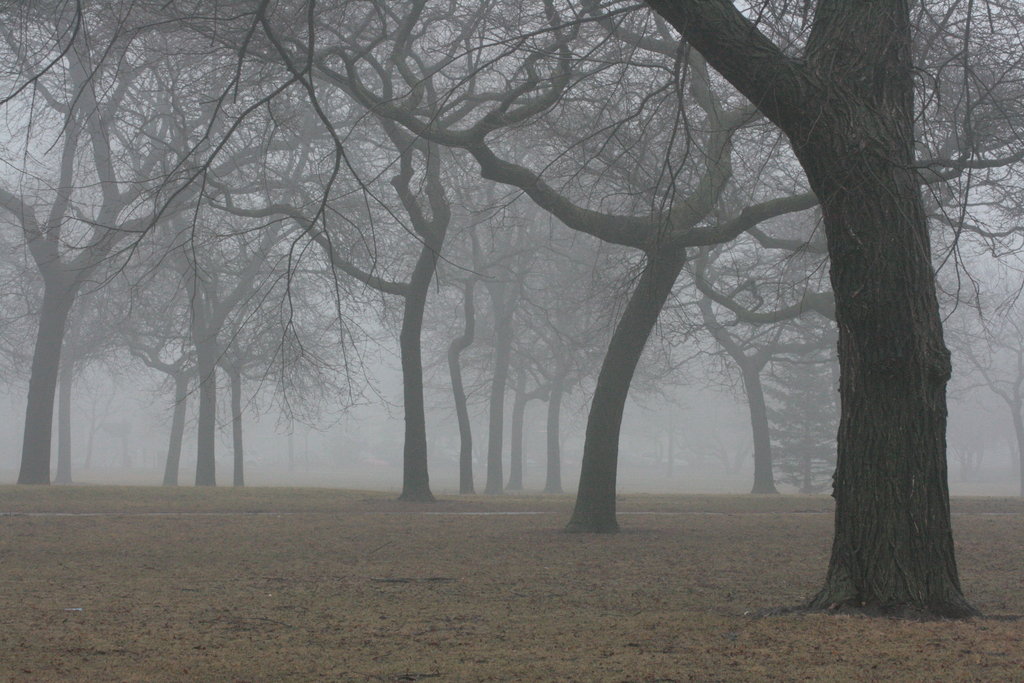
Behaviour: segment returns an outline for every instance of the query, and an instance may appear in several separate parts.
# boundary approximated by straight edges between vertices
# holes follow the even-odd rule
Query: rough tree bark
[[[459,430],[460,440],[459,465],[460,494],[475,494],[473,478],[472,447],[472,432],[465,389],[463,384],[460,360],[461,353],[473,344],[475,329],[475,314],[473,293],[476,279],[470,278],[464,283],[463,296],[464,330],[462,334],[451,342],[448,351],[448,362]]]
[[[613,334],[599,374],[587,422],[584,451],[591,456],[583,461],[576,503],[566,531],[574,532],[612,533],[618,530],[615,500],[619,436],[623,411],[632,377],[651,332],[685,262],[685,248],[674,248],[666,244],[662,250],[650,252],[638,283]]]
[[[837,448],[835,536],[825,585],[810,603],[813,608],[856,607],[892,612],[908,609],[957,618],[975,613],[962,595],[953,551],[945,455],[946,387],[951,363],[944,343],[932,269],[928,229],[913,152],[914,120],[909,0],[819,0],[803,60],[786,56],[727,0],[648,0],[716,69],[786,133],[820,203],[829,251],[839,337],[841,412]]]

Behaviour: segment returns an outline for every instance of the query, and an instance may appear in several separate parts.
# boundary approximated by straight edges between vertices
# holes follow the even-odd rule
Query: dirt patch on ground
[[[831,502],[825,497],[627,496],[621,501],[623,533],[606,537],[561,533],[573,501],[566,497],[456,498],[429,505],[405,505],[375,493],[318,490],[0,487],[0,514],[0,539],[0,671],[8,680],[233,681],[574,680],[584,681],[751,680],[1024,680],[1024,530],[1024,503],[1013,500],[970,499],[954,503],[960,567],[966,593],[986,617],[958,622],[929,622],[799,613],[772,614],[772,608],[799,604],[812,594],[825,573],[831,529]]]

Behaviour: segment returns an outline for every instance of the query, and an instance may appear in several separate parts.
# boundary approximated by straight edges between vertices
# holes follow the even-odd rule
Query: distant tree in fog
[[[145,58],[119,63],[105,61],[106,49],[123,50],[123,39],[101,22],[94,26],[99,43],[86,41],[83,30],[50,45],[48,30],[59,34],[77,8],[65,5],[56,14],[26,9],[26,20],[38,23],[39,31],[21,25],[21,30],[3,32],[0,58],[10,74],[36,74],[29,87],[14,91],[4,104],[9,121],[21,122],[9,128],[4,161],[21,175],[0,179],[0,205],[20,231],[44,284],[29,383],[19,483],[46,484],[50,481],[51,428],[58,371],[67,321],[79,293],[124,239],[140,233],[152,220],[154,203],[151,195],[162,160],[175,153],[168,149],[167,125],[157,112],[157,103],[139,91],[149,83]],[[129,107],[137,115],[129,121],[118,115]]]

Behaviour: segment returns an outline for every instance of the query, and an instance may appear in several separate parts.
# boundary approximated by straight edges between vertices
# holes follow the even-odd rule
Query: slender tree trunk
[[[78,287],[48,281],[45,286],[39,321],[39,326],[31,365],[24,431],[22,454],[18,484],[50,484],[51,442],[55,395],[61,352],[68,317]]]
[[[1017,447],[1017,466],[1016,468],[1019,480],[1020,490],[1020,496],[1024,498],[1024,415],[1022,415],[1021,406],[1011,406],[1011,410]]]
[[[168,450],[163,481],[164,486],[178,486],[181,453],[186,413],[189,376],[183,372],[174,376],[175,384],[174,405]]]
[[[412,275],[404,301],[404,309],[400,340],[405,420],[405,435],[403,457],[403,488],[399,500],[415,502],[433,502],[434,498],[429,487],[428,461],[423,384],[423,372],[421,354],[421,336],[423,316],[430,284],[434,274],[440,245],[427,242],[422,248]]]
[[[466,395],[462,378],[460,359],[460,354],[473,343],[475,330],[475,316],[473,292],[475,280],[470,279],[465,282],[463,294],[464,318],[464,329],[462,334],[451,342],[448,352],[448,361],[460,437],[459,465],[460,485],[460,494],[474,494],[472,451],[472,432]]]
[[[241,373],[237,366],[231,365],[228,372],[230,383],[232,418],[233,452],[233,487],[244,487],[244,452],[243,443],[242,408],[241,404],[242,390]]]
[[[54,482],[58,484],[72,484],[71,459],[71,395],[73,387],[73,361],[68,357],[61,365],[58,375],[59,392],[58,397],[58,447],[57,470]]]
[[[295,469],[295,459],[294,436],[294,426],[291,426],[291,430],[288,434],[287,442],[288,464],[288,471],[292,473]]]
[[[525,412],[528,400],[525,384],[525,374],[521,369],[517,374],[514,400],[513,404],[510,443],[510,474],[506,489],[510,491],[523,491],[523,463],[524,457],[523,436]]]
[[[773,474],[773,461],[770,437],[770,431],[763,389],[760,377],[760,366],[756,363],[740,361],[740,366],[750,415],[754,453],[754,480],[751,494],[777,494]]]
[[[489,287],[492,297],[495,319],[495,360],[490,397],[486,484],[484,494],[497,495],[502,493],[504,481],[502,457],[504,412],[505,408],[504,402],[510,361],[512,342],[512,307],[509,295],[503,283],[491,283]]]
[[[201,340],[196,343],[199,379],[199,398],[197,428],[197,453],[195,486],[216,486],[216,477],[215,449],[217,388],[216,383],[216,364],[219,351],[214,340]]]
[[[674,435],[671,431],[668,433],[666,473],[667,478],[671,479],[674,475],[674,454],[675,450]]]
[[[557,377],[553,380],[548,399],[546,436],[547,454],[545,493],[552,494],[563,494],[561,471],[560,442],[560,410],[564,392],[563,377]]]
[[[567,527],[570,532],[610,533],[618,530],[615,499],[619,437],[623,412],[633,374],[660,312],[671,291],[685,260],[685,249],[674,250],[666,246],[662,251],[650,253],[638,283],[614,332],[598,378],[587,425],[579,489],[573,514]]]

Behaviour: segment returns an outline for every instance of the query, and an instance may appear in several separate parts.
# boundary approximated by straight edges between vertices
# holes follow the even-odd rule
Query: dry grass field
[[[572,501],[567,497],[450,498],[433,505],[406,505],[374,493],[287,489],[208,490],[113,487],[0,487],[0,671],[3,680],[138,681],[586,681],[939,680],[1024,681],[1024,502],[1004,499],[957,499],[953,507],[964,590],[986,617],[963,621],[914,621],[846,615],[770,614],[772,608],[798,604],[814,591],[826,566],[831,522],[829,498],[812,497],[690,496],[626,496],[621,502],[623,533],[607,537],[562,534]]]

